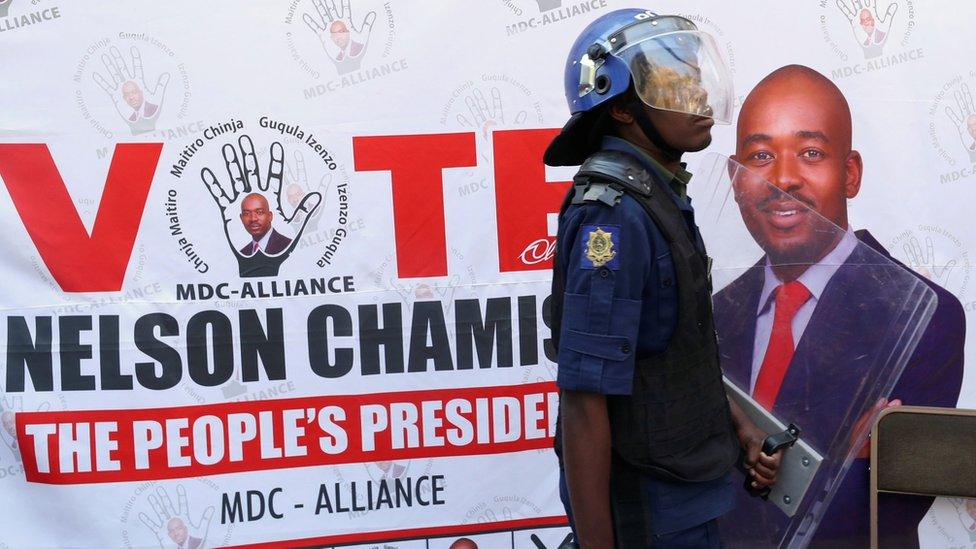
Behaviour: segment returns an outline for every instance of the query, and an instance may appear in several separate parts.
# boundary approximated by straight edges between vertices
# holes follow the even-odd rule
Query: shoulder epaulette
[[[581,166],[574,180],[585,179],[594,182],[614,183],[631,192],[644,196],[651,196],[654,182],[651,175],[636,158],[626,153],[615,151],[600,151],[590,156]]]

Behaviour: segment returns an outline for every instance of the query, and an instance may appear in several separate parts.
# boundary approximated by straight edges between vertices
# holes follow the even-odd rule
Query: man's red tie
[[[256,254],[259,249],[259,242],[257,241],[253,241],[253,243],[251,255],[252,255]]]
[[[795,351],[792,330],[792,321],[800,307],[811,297],[809,290],[801,283],[796,280],[780,285],[775,291],[775,309],[773,325],[766,351],[753,393],[753,398],[768,410],[772,410],[782,383]]]

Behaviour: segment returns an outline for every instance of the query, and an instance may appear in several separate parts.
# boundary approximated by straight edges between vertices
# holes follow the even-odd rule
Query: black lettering
[[[341,291],[337,285],[337,283],[342,279],[339,277],[333,277],[328,280],[328,287],[330,292],[334,293],[338,293]]]
[[[557,356],[557,351],[554,340],[551,333],[550,337],[543,340],[543,346],[544,352],[548,360],[552,362],[556,362]],[[551,295],[544,298],[542,310],[543,321],[547,328],[552,329],[552,312]]]
[[[221,283],[216,286],[216,295],[221,299],[229,299],[230,295],[227,291],[228,283]]]
[[[163,313],[151,313],[141,317],[136,321],[134,329],[134,338],[136,347],[147,356],[155,360],[155,362],[140,362],[135,364],[135,372],[137,380],[141,386],[153,390],[164,390],[172,388],[180,382],[182,375],[182,358],[177,350],[158,338],[176,336],[180,333],[178,321],[170,315]],[[159,327],[159,337],[155,334]],[[157,362],[160,368],[157,374]]]
[[[330,514],[334,512],[327,488],[325,484],[321,484],[315,510],[316,515],[320,514],[323,509],[327,510]]]
[[[376,508],[378,509],[383,507],[392,508],[394,507],[387,480],[385,479],[381,479],[378,490],[378,493],[376,501]]]
[[[524,366],[538,364],[538,339],[536,305],[536,296],[532,295],[528,296],[518,296],[519,351],[520,365]]]
[[[228,521],[232,523],[244,520],[244,516],[240,494],[239,492],[234,494],[233,503],[231,503],[227,493],[222,494],[222,502],[221,523],[225,525]]]
[[[451,354],[442,305],[439,301],[421,301],[415,303],[411,322],[408,364],[408,372],[423,372],[427,370],[428,361],[433,359],[435,371],[453,370]],[[430,336],[431,344],[427,345],[428,335]]]
[[[195,300],[195,286],[192,284],[177,284],[176,291],[176,298],[179,302],[179,300]]]
[[[430,501],[423,498],[423,493],[422,486],[425,481],[431,480],[426,475],[418,478],[414,486],[414,491],[417,502],[422,506],[426,506],[430,505]]]
[[[274,499],[277,494],[283,492],[282,488],[278,487],[272,489],[268,497],[268,508],[270,516],[275,519],[280,519],[285,516],[281,513],[276,512],[274,504]]]
[[[402,308],[400,303],[386,303],[382,305],[383,315],[383,327],[379,329],[378,310],[376,305],[359,305],[359,327],[360,357],[363,375],[380,374],[380,367],[379,348],[383,345],[385,367],[384,372],[389,373],[404,373],[402,315]]]
[[[92,358],[92,345],[80,344],[81,332],[92,330],[92,316],[63,316],[58,318],[60,348],[59,352],[61,373],[61,389],[65,391],[94,390],[96,386],[95,375],[82,375],[81,370],[81,362]]]
[[[241,331],[240,339],[242,376],[243,382],[258,381],[260,377],[258,364],[260,359],[268,380],[282,380],[286,378],[285,367],[285,357],[283,315],[281,307],[266,310],[267,333],[264,329],[256,311],[252,309],[239,311],[239,316]]]
[[[311,284],[312,294],[323,294],[327,292],[327,287],[325,279],[318,278],[311,280]]]
[[[408,506],[412,506],[412,493],[410,489],[410,478],[407,476],[407,484],[405,487],[403,481],[399,478],[395,479],[395,497],[398,507],[402,505]]]
[[[440,495],[444,490],[444,475],[434,475],[432,478],[432,503],[435,505],[442,505],[446,503],[444,499]]]
[[[133,386],[131,374],[122,375],[120,361],[120,320],[118,315],[99,316],[99,345],[100,379],[101,388],[109,390],[131,390]]]
[[[333,327],[333,334],[337,337],[348,337],[353,335],[352,319],[348,310],[337,305],[327,304],[315,308],[309,315],[307,323],[308,346],[310,365],[312,369],[317,375],[327,378],[338,378],[347,374],[352,370],[354,354],[351,348],[335,348],[335,364],[329,363],[329,344],[328,323],[331,318]]]
[[[254,521],[262,518],[264,514],[265,504],[264,495],[259,491],[253,490],[249,490],[246,492],[247,500],[247,521]]]
[[[510,298],[489,298],[486,302],[485,316],[482,318],[479,299],[458,300],[455,304],[457,359],[458,369],[471,369],[473,364],[472,339],[477,349],[479,368],[491,368],[493,351],[497,340],[499,367],[509,367],[513,366],[511,307]]]
[[[35,317],[35,327],[36,339],[32,338],[25,316],[10,316],[7,320],[7,331],[8,337],[6,357],[6,392],[23,392],[25,388],[25,373],[29,373],[30,380],[35,391],[53,391],[52,323],[52,318],[48,316]]]
[[[201,311],[190,318],[186,327],[187,365],[190,378],[196,383],[202,386],[217,386],[229,380],[233,372],[234,362],[232,339],[232,329],[230,321],[225,315],[217,311]],[[213,353],[213,368],[211,372],[209,356],[211,349]],[[212,330],[212,340],[207,334]]]

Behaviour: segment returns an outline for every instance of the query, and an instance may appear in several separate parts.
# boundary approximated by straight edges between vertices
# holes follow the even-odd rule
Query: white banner
[[[557,401],[548,302],[556,213],[573,171],[545,168],[541,152],[567,117],[562,75],[569,46],[586,23],[613,9],[635,6],[619,0],[492,0],[446,3],[415,0],[284,0],[276,2],[69,2],[65,0],[4,0],[0,2],[0,93],[8,100],[0,124],[0,213],[7,221],[0,267],[2,417],[0,547],[259,547],[285,545],[388,547],[480,547],[557,548],[569,532],[557,489],[558,469],[551,448]],[[716,37],[735,76],[737,105],[760,79],[780,66],[797,63],[819,70],[842,88],[854,114],[853,144],[865,160],[861,191],[848,205],[853,228],[867,228],[892,256],[955,295],[971,322],[976,303],[971,254],[976,248],[971,211],[976,177],[976,46],[965,39],[976,5],[884,0],[858,11],[860,0],[777,3],[663,0],[646,8],[684,15]],[[922,547],[957,547],[975,543],[976,506],[940,499],[918,527]],[[957,406],[976,407],[976,378],[968,368]],[[734,128],[715,128],[712,152],[734,151]],[[976,343],[968,343],[965,358],[976,359]]]

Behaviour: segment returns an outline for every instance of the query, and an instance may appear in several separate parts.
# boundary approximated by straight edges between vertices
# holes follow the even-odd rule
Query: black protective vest
[[[678,314],[677,327],[666,349],[652,356],[637,360],[632,395],[607,397],[613,449],[624,461],[648,473],[665,479],[689,482],[709,481],[723,476],[738,459],[739,449],[723,384],[712,312],[709,261],[662,182],[651,176],[635,158],[623,152],[603,151],[591,156],[581,167],[560,212],[561,219],[569,205],[599,200],[613,207],[625,192],[638,201],[668,241],[675,271],[678,296]],[[565,278],[557,257],[553,278],[552,309],[553,342],[557,347],[562,314]],[[557,434],[557,452],[562,448]]]

